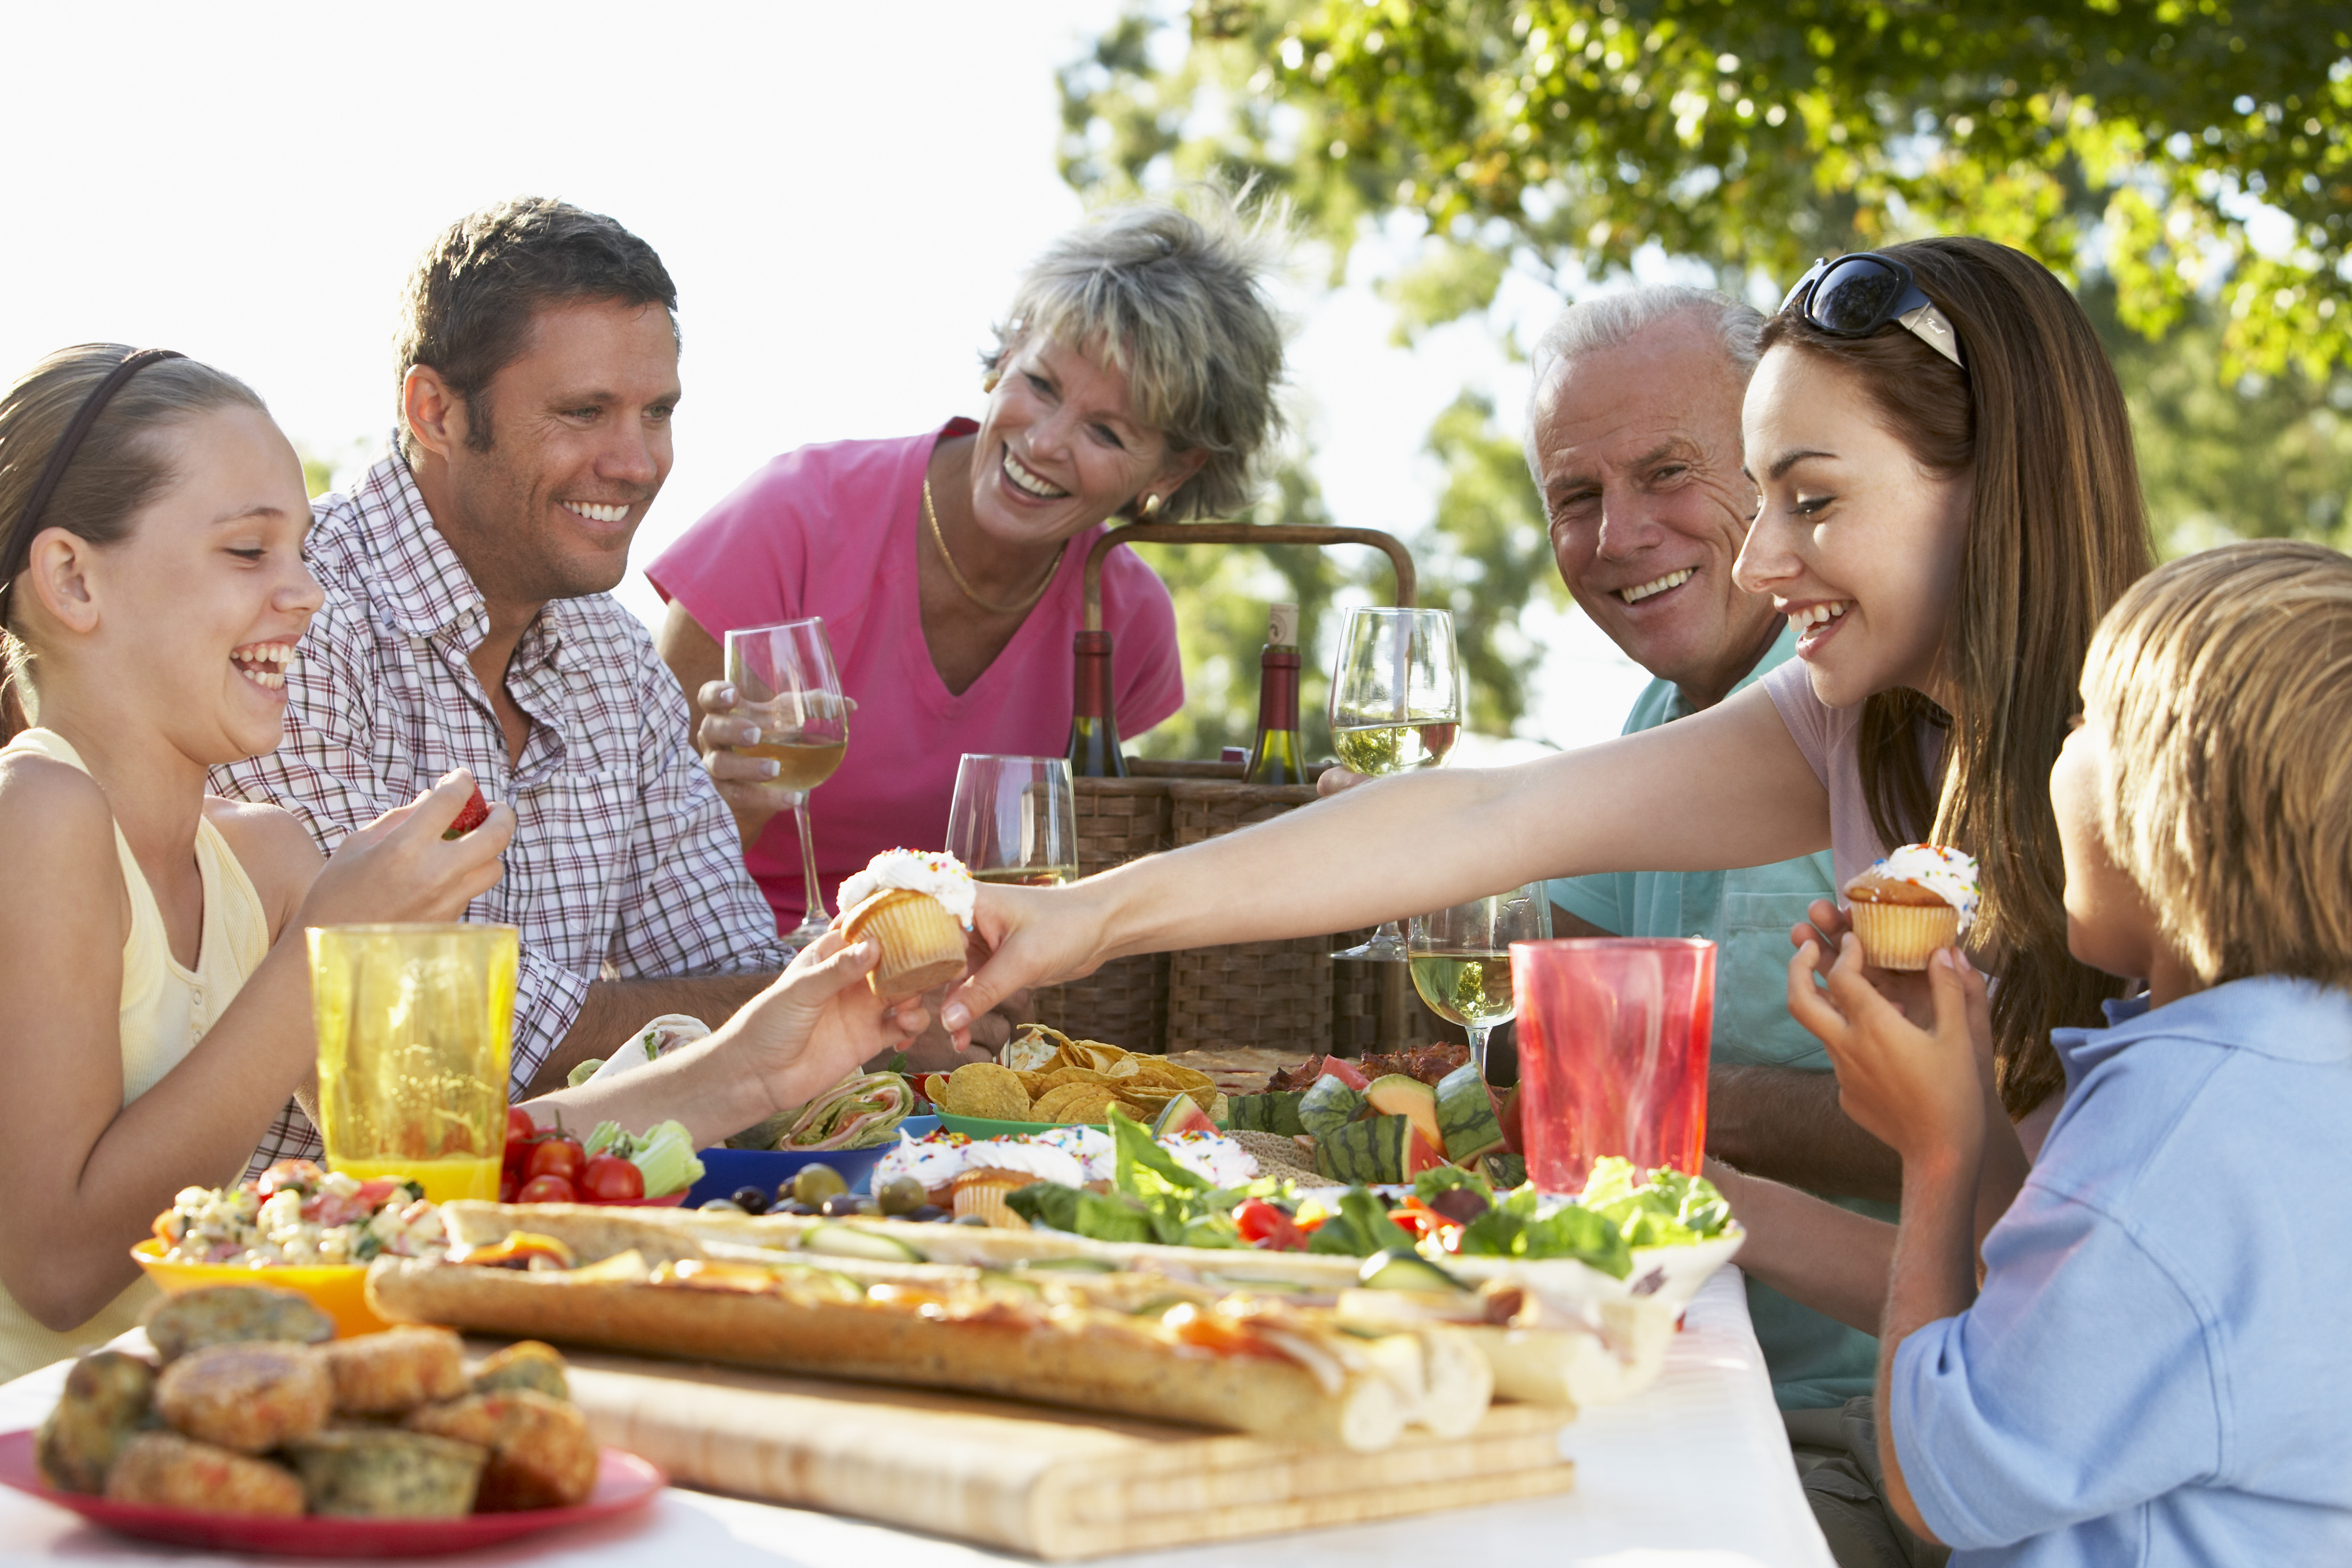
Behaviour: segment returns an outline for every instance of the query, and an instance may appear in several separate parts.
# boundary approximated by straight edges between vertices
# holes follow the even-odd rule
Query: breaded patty
[[[40,1474],[53,1488],[97,1494],[104,1489],[107,1473],[121,1449],[139,1430],[154,1426],[152,1400],[157,1372],[147,1361],[120,1352],[100,1351],[79,1358],[68,1374],[63,1397],[40,1426],[35,1456]]]
[[[166,1432],[142,1433],[126,1445],[109,1475],[104,1494],[111,1500],[212,1513],[293,1517],[304,1513],[304,1488],[292,1472],[278,1465]]]
[[[156,1385],[156,1408],[167,1424],[191,1437],[250,1453],[260,1453],[321,1429],[331,1408],[331,1385],[320,1351],[308,1345],[277,1342],[218,1344],[193,1352],[164,1368]]]
[[[406,1418],[409,1428],[485,1447],[491,1454],[477,1492],[476,1508],[482,1512],[574,1505],[585,1500],[594,1486],[598,1465],[597,1450],[578,1408],[530,1389],[468,1396],[447,1405],[425,1406]]]
[[[256,1283],[201,1287],[164,1297],[148,1310],[143,1324],[160,1359],[166,1364],[193,1351],[218,1343],[275,1342],[316,1344],[334,1338],[334,1321],[308,1298],[293,1290]]]
[[[289,1454],[300,1478],[310,1511],[315,1514],[376,1518],[457,1518],[469,1513],[488,1453],[476,1445],[396,1429],[329,1430],[289,1444]]]
[[[427,1327],[404,1327],[327,1343],[320,1350],[332,1386],[334,1409],[347,1415],[377,1415],[406,1411],[420,1405],[456,1398],[468,1392],[460,1336],[449,1330]]]
[[[523,1341],[497,1351],[482,1362],[471,1379],[471,1391],[481,1394],[517,1389],[531,1389],[559,1400],[570,1400],[565,1362],[552,1347],[540,1342]]]

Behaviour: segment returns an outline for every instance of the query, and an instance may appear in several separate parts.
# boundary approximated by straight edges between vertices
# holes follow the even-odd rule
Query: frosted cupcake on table
[[[1955,944],[1973,922],[1979,898],[1978,864],[1971,856],[1945,847],[1916,843],[1903,847],[1852,879],[1844,888],[1851,921],[1869,963],[1885,970],[1923,971],[1936,950]]]
[[[974,883],[966,868],[951,854],[896,848],[876,855],[866,868],[844,881],[839,890],[844,940],[852,945],[869,934],[879,943],[883,955],[867,980],[877,996],[888,1001],[917,994],[958,977],[965,968],[966,937],[974,914]]]

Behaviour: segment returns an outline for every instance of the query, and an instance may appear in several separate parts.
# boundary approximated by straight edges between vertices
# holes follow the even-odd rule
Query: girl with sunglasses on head
[[[1544,876],[1750,866],[1832,848],[1842,882],[1898,845],[1929,839],[1978,856],[1985,891],[1969,939],[1982,963],[2002,976],[1991,1005],[1998,1093],[2011,1118],[2031,1117],[2060,1082],[2046,1037],[2053,1026],[2094,1025],[2116,984],[2075,962],[2065,950],[2060,856],[2045,784],[2073,711],[2084,648],[2104,610],[2153,563],[2123,397],[2087,319],[2057,279],[2022,254],[1982,240],[1937,237],[1824,268],[1804,281],[1769,326],[1744,412],[1746,465],[1761,495],[1736,580],[1803,626],[1798,658],[1748,691],[1669,725],[1508,769],[1421,772],[1353,788],[1309,811],[1053,890],[983,889],[976,924],[992,956],[945,1005],[950,1029],[1015,988],[1066,978],[1124,953],[1339,931],[1450,904]],[[2025,1152],[2013,1137],[1987,1162],[1983,1220],[1988,1225],[2022,1177]],[[1870,1329],[1885,1284],[1882,1267],[1844,1282],[1871,1310],[1836,1313]],[[1812,923],[1834,945],[1845,921],[1824,903]],[[1919,1010],[1917,988],[1880,977]],[[1234,887],[1280,890],[1236,900]]]
[[[184,1186],[234,1184],[290,1093],[309,1093],[314,1053],[304,927],[336,923],[452,921],[497,880],[514,816],[500,805],[472,832],[444,839],[475,789],[463,771],[347,838],[324,863],[304,828],[283,811],[207,796],[207,768],[270,751],[282,738],[285,669],[322,596],[301,555],[311,516],[299,459],[254,393],[228,375],[173,353],[91,343],[53,353],[0,396],[0,1382],[133,1328],[148,1298],[129,1251]],[[709,1142],[802,1100],[912,1029],[894,1027],[858,980],[876,956],[828,938],[709,1040],[631,1077],[631,1116],[679,1116]],[[560,1098],[572,1111],[614,1112],[616,1090],[586,1088]]]

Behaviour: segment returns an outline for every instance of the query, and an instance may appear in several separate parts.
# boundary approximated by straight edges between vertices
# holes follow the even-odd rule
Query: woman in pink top
[[[1085,557],[1110,519],[1230,515],[1248,500],[1250,461],[1280,424],[1273,395],[1283,361],[1280,327],[1260,288],[1271,237],[1213,197],[1198,216],[1159,203],[1123,207],[1059,239],[1024,277],[985,363],[985,413],[910,437],[807,447],[770,462],[656,560],[647,574],[669,605],[658,648],[705,711],[697,741],[740,827],[749,867],[788,930],[806,908],[799,841],[775,763],[727,750],[758,738],[722,679],[726,631],[821,616],[856,712],[844,764],[808,797],[822,896],[885,847],[941,844],[960,757],[966,752],[1059,755],[1069,733]],[[1172,605],[1164,584],[1129,551],[1113,551],[1103,565],[1103,625],[1116,639],[1116,722],[1130,737],[1171,715],[1183,700]]]

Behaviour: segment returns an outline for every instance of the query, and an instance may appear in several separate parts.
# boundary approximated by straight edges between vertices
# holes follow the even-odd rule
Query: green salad
[[[1115,1146],[1112,1187],[1108,1193],[1036,1182],[1008,1195],[1007,1205],[1032,1223],[1107,1242],[1283,1250],[1362,1257],[1417,1247],[1425,1254],[1535,1259],[1573,1258],[1622,1280],[1630,1274],[1635,1247],[1695,1245],[1720,1234],[1732,1217],[1724,1198],[1709,1182],[1666,1167],[1643,1173],[1622,1158],[1597,1161],[1584,1191],[1574,1197],[1543,1196],[1530,1183],[1499,1193],[1477,1172],[1449,1165],[1419,1172],[1411,1195],[1389,1199],[1360,1184],[1326,1202],[1301,1198],[1291,1181],[1266,1176],[1238,1186],[1218,1187],[1170,1157],[1143,1126],[1113,1109],[1108,1113]]]

